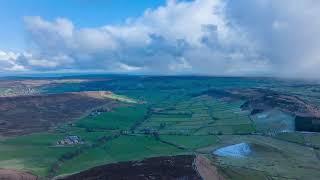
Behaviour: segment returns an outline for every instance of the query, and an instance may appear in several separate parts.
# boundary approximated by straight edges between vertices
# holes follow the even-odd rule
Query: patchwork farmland
[[[251,100],[253,94],[260,98],[260,90],[250,88],[260,86],[266,89],[272,89],[272,82],[258,82],[254,79],[242,79],[238,80],[201,77],[194,79],[179,77],[138,77],[128,80],[121,77],[110,77],[103,81],[84,80],[76,83],[69,82],[52,84],[45,84],[35,87],[40,94],[33,95],[42,101],[32,99],[34,111],[38,111],[38,103],[50,113],[37,119],[33,119],[28,116],[18,121],[14,118],[9,123],[24,121],[30,122],[30,128],[16,126],[7,132],[3,132],[0,141],[0,167],[6,169],[13,169],[22,172],[27,172],[42,178],[61,178],[76,177],[78,172],[92,172],[87,169],[98,167],[111,168],[118,163],[122,166],[126,166],[132,163],[146,162],[151,163],[157,157],[165,159],[169,157],[192,157],[204,164],[199,164],[199,172],[213,174],[228,179],[287,179],[319,177],[320,167],[319,159],[320,134],[316,132],[310,133],[296,131],[294,122],[295,112],[285,111],[293,108],[284,106],[271,108],[264,106],[259,106],[267,109],[252,109],[242,106],[247,103],[257,103]],[[239,158],[216,155],[215,151],[224,153],[225,147],[232,147],[238,144],[245,144],[250,148],[250,152],[243,158]],[[75,101],[69,107],[58,105],[64,103],[52,101],[46,104],[44,98],[71,96],[79,96],[81,101]],[[16,100],[1,99],[7,108],[14,105],[17,109],[8,109],[13,112],[25,112],[31,106],[24,106]],[[33,130],[32,121],[47,122],[58,117],[65,117],[65,119],[47,124],[41,129]],[[95,104],[85,109],[74,108],[84,104],[93,98]],[[67,141],[70,137],[77,140],[77,143],[60,143]],[[6,111],[6,121],[10,120],[12,113]],[[76,116],[68,115],[70,111],[77,112]],[[194,83],[198,84],[198,88],[194,90]],[[22,102],[29,100],[20,97]],[[291,93],[287,92],[286,96],[291,97]],[[217,85],[221,89],[214,89]],[[280,93],[284,93],[285,86]],[[309,104],[316,105],[316,101]],[[24,133],[10,133],[14,131]],[[263,116],[265,119],[256,119]],[[280,122],[281,126],[276,126]]]

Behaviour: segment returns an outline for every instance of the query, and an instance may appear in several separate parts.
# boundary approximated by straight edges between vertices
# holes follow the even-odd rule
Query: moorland
[[[0,168],[6,176],[15,176],[20,173],[27,173],[31,177],[42,179],[76,179],[82,176],[93,179],[100,175],[111,178],[127,174],[131,177],[147,177],[174,179],[186,177],[190,179],[207,179],[211,177],[219,179],[319,179],[320,172],[320,83],[315,81],[290,80],[266,78],[215,77],[187,76],[136,76],[114,75],[93,75],[52,78],[38,77],[40,78],[14,77],[0,79]],[[165,173],[160,170],[172,168],[172,172]]]

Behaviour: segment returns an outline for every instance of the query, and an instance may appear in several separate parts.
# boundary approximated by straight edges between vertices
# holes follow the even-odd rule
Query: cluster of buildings
[[[57,145],[70,145],[83,144],[83,142],[79,136],[66,136],[65,138],[57,142]]]
[[[0,97],[5,97],[22,96],[26,96],[36,94],[38,93],[38,91],[32,88],[26,87],[18,87],[16,88],[7,88],[9,89],[0,90]]]
[[[93,117],[101,115],[102,113],[110,111],[110,109],[108,108],[102,107],[104,108],[100,108],[92,111],[89,115],[89,116]]]

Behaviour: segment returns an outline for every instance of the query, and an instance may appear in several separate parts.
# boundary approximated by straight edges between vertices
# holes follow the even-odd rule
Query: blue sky
[[[24,27],[23,16],[40,16],[48,20],[52,20],[58,17],[63,17],[72,20],[76,27],[94,27],[109,24],[115,24],[122,23],[126,18],[139,16],[148,8],[155,8],[161,5],[165,4],[165,0],[136,0],[132,4],[133,0],[0,0],[0,20],[1,24],[0,33],[0,49],[17,51],[25,48],[24,41]]]
[[[152,74],[197,74],[227,76],[270,76],[315,78],[320,76],[320,1],[310,0],[199,0],[0,0],[0,73],[43,72],[86,72]]]

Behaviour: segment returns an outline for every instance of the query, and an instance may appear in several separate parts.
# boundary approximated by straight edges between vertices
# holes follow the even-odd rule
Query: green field
[[[114,97],[124,101],[121,105],[111,111],[76,119],[71,123],[61,124],[46,132],[15,137],[0,138],[0,168],[8,168],[29,171],[42,177],[50,178],[61,175],[75,173],[99,165],[121,161],[140,160],[150,157],[200,153],[211,157],[214,150],[225,146],[245,142],[252,144],[255,151],[252,157],[245,159],[235,159],[220,157],[213,157],[212,162],[221,168],[224,173],[235,179],[281,179],[281,177],[294,178],[308,178],[319,175],[320,169],[318,158],[320,143],[320,137],[319,133],[280,132],[281,129],[271,136],[267,132],[280,122],[292,121],[293,117],[277,111],[267,112],[273,116],[255,122],[256,116],[250,116],[250,112],[239,109],[244,102],[238,99],[230,101],[201,94],[205,90],[212,88],[218,88],[222,89],[231,88],[273,87],[273,81],[259,81],[255,79],[194,77],[183,78],[165,77],[150,78],[149,76],[129,79],[119,78],[112,81],[71,84],[62,84],[58,86],[41,87],[43,93],[59,93],[73,91],[108,90],[121,95]],[[79,136],[84,142],[83,144],[60,146],[55,145],[58,141],[69,135]],[[287,89],[285,85],[281,86],[281,91],[293,91],[292,87]],[[272,125],[268,124],[270,119],[274,120]],[[138,100],[133,103],[129,100],[133,99]],[[298,93],[302,93],[301,88]],[[264,125],[265,121],[268,126]]]
[[[110,112],[105,112],[95,116],[88,116],[69,124],[62,125],[58,127],[50,133],[42,134],[35,134],[19,137],[6,139],[1,142],[2,149],[2,154],[11,154],[2,157],[0,161],[5,162],[8,160],[17,159],[10,164],[6,163],[0,164],[0,167],[14,168],[27,170],[42,176],[53,176],[77,172],[94,166],[113,162],[142,159],[148,157],[152,157],[164,155],[171,155],[191,153],[200,148],[209,146],[218,142],[218,137],[210,132],[200,133],[203,127],[213,123],[220,123],[212,115],[213,104],[207,105],[213,100],[207,97],[201,98],[193,98],[168,94],[168,92],[163,92],[163,94],[154,98],[146,96],[148,101],[143,104],[132,104],[114,109]],[[64,147],[56,147],[55,143],[67,135],[76,135],[82,138],[85,143],[81,145],[75,145]],[[226,125],[233,133],[234,125],[238,123],[238,118],[234,123],[230,119]],[[219,118],[226,116],[233,118],[228,114],[219,113]],[[146,127],[155,131],[153,132],[145,132]],[[161,135],[156,137],[154,132],[158,133]],[[239,123],[243,123],[242,119]],[[135,98],[138,96],[131,96]]]
[[[36,134],[25,136],[0,141],[0,166],[7,168],[27,170],[42,176],[46,176],[49,172],[51,165],[56,162],[59,157],[68,152],[75,150],[78,147],[54,147],[56,141],[62,138],[64,136],[61,134],[39,133],[41,134]]]
[[[185,148],[191,150],[195,150],[199,148],[210,146],[210,145],[218,143],[219,140],[218,140],[217,136],[213,135],[195,136],[196,135],[191,136],[177,135],[161,135],[160,138],[161,139],[167,142],[169,142]]]
[[[84,118],[80,120],[76,123],[77,126],[82,128],[91,129],[96,130],[94,129],[107,130],[129,130],[130,127],[134,125],[137,121],[142,121],[144,117],[146,114],[146,106],[142,105],[139,105],[135,106],[122,107],[115,109],[111,112],[107,112],[95,117],[90,117]]]
[[[71,160],[66,162],[62,165],[58,174],[66,174],[80,171],[91,167],[108,163],[112,163],[121,161],[136,160],[142,159],[148,157],[153,157],[165,155],[173,155],[185,153],[183,151],[172,146],[162,143],[158,141],[153,137],[149,136],[122,136],[118,138],[108,142],[99,147],[91,149]]]

